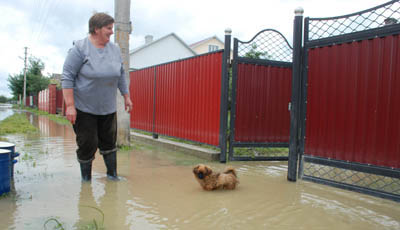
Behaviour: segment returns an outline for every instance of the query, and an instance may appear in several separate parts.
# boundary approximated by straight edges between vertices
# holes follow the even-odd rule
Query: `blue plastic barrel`
[[[11,181],[10,174],[10,161],[11,151],[9,150],[4,149],[0,149],[0,195],[10,192]]]
[[[15,144],[8,142],[4,142],[0,141],[0,149],[3,149],[10,150],[10,167],[11,179],[13,179],[14,173],[14,164],[17,163],[17,159],[16,161],[14,158],[19,156],[20,154],[16,152],[15,151]]]

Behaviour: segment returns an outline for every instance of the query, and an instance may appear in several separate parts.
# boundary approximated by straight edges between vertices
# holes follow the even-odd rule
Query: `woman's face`
[[[113,23],[108,25],[107,25],[95,30],[96,33],[102,41],[105,44],[109,42],[110,41],[110,37],[113,33]]]

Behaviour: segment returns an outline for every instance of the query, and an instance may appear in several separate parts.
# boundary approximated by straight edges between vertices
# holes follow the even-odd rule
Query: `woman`
[[[117,135],[116,100],[117,88],[124,97],[125,109],[130,112],[132,105],[129,95],[128,87],[126,82],[120,50],[118,46],[110,42],[110,37],[113,33],[114,18],[104,13],[96,13],[89,19],[89,36],[81,40],[75,42],[73,47],[69,52],[64,64],[62,76],[62,85],[64,98],[66,106],[66,117],[73,125],[74,130],[78,147],[77,152],[77,159],[80,164],[82,181],[91,181],[92,160],[93,162],[97,148],[103,157],[107,170],[107,177],[111,179],[117,179],[116,160],[116,141]]]

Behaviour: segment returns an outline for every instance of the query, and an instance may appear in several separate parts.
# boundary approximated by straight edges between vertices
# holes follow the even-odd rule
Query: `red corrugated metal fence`
[[[130,96],[134,107],[131,112],[130,121],[130,127],[150,132],[153,132],[153,128],[154,98],[154,85],[155,67],[150,67],[152,68],[148,68],[132,72],[130,72]]]
[[[131,72],[130,90],[134,108],[131,115],[131,127],[166,135],[208,144],[218,146],[219,144],[220,120],[221,86],[222,56],[222,52],[216,52],[183,60],[160,65],[142,70]],[[154,85],[156,90],[155,94],[156,96],[154,102]],[[155,111],[152,109],[155,102]],[[153,111],[155,116],[153,121]]]
[[[238,70],[237,90],[236,103],[235,134],[235,141],[242,142],[255,142],[259,143],[274,142],[289,142],[290,122],[290,114],[288,107],[291,96],[291,86],[292,70],[288,67],[278,67],[250,64],[242,64],[238,63]]]

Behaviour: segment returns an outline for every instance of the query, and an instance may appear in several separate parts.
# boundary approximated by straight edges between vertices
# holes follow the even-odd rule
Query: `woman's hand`
[[[76,109],[74,105],[66,107],[66,117],[71,123],[72,124],[74,125],[75,123],[77,114]]]
[[[132,110],[133,106],[132,102],[131,102],[129,94],[125,94],[124,97],[125,109],[128,113]]]
[[[74,103],[74,98],[73,89],[71,88],[67,88],[62,90],[65,103],[66,107],[66,118],[74,125],[76,120],[77,112]]]

